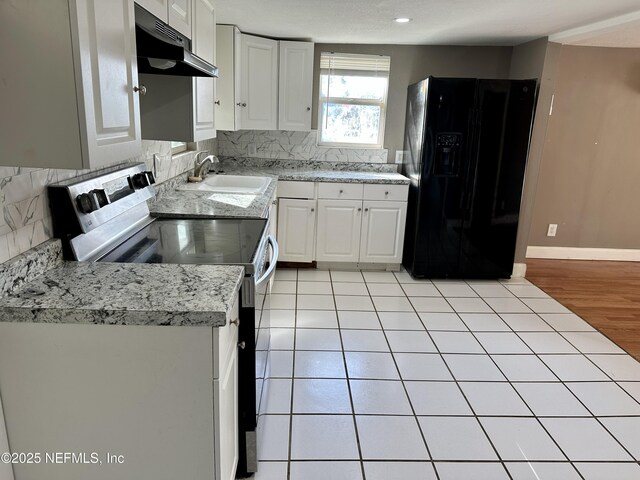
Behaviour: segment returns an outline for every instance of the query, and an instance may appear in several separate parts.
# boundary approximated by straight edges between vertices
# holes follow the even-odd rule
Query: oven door
[[[239,446],[240,456],[238,464],[238,477],[248,476],[257,470],[257,431],[261,403],[266,401],[270,367],[270,305],[271,281],[274,275],[279,251],[276,239],[268,235],[266,242],[271,251],[269,255],[268,249],[260,249],[262,258],[257,262],[255,276],[246,276],[241,293],[243,298],[242,303],[239,337],[242,348],[239,352]]]

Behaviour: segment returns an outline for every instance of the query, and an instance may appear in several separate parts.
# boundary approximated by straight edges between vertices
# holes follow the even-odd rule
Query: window
[[[330,53],[322,52],[320,62],[319,135],[319,144],[329,146],[346,146],[382,148],[390,65],[390,56]]]
[[[171,151],[172,155],[175,155],[179,153],[187,151],[187,144],[184,142],[178,142],[172,141],[171,144]]]

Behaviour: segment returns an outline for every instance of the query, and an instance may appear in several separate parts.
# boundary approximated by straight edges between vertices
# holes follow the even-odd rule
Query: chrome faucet
[[[208,151],[200,151],[196,153],[194,164],[194,176],[196,177],[205,178],[209,172],[209,170],[212,165],[216,165],[213,170],[218,173],[217,165],[220,163],[218,158],[214,155],[207,155],[202,161],[200,158],[202,154],[208,154]]]

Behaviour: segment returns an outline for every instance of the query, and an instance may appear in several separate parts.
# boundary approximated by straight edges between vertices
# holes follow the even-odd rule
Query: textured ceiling
[[[449,45],[512,45],[633,12],[640,7],[639,0],[256,0],[217,0],[217,23],[235,24],[243,31],[271,37],[310,40],[323,43],[416,44]],[[393,22],[394,17],[410,17],[414,21],[401,25]],[[635,35],[640,38],[640,28]]]

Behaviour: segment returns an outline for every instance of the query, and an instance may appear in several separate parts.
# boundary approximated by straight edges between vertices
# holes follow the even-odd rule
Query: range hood
[[[138,62],[138,73],[195,77],[218,77],[218,68],[209,63],[191,52],[191,41],[147,11],[136,3],[135,7],[136,37],[136,43]]]

